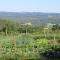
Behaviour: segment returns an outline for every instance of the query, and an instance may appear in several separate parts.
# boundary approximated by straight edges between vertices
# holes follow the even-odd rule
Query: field
[[[57,56],[59,59],[60,55],[60,25],[56,24],[52,26],[50,25],[48,28],[47,25],[37,26],[32,25],[28,23],[29,24],[22,24],[22,25],[18,23],[13,21],[1,20],[0,21],[0,60],[47,60],[48,57],[50,60],[52,60],[49,58],[55,58],[56,60]]]
[[[49,36],[47,34],[46,37],[44,37],[44,34],[29,34],[29,33],[28,34],[25,34],[23,33],[23,34],[18,34],[18,35],[8,35],[8,36],[2,36],[2,35],[0,35],[0,60],[31,60],[34,59],[34,60],[37,60],[37,59],[42,59],[41,55],[39,54],[44,53],[46,51],[52,50],[52,46],[53,48],[59,48],[59,44],[55,41],[55,43],[53,44],[54,40],[52,39],[53,37],[52,38],[49,38]],[[51,39],[51,41],[47,39]],[[51,36],[53,36],[52,34]],[[53,42],[50,42],[53,41]],[[56,36],[57,37],[57,36]],[[59,38],[59,37],[58,38]],[[57,39],[57,38],[56,38]],[[58,40],[57,40],[58,41]]]

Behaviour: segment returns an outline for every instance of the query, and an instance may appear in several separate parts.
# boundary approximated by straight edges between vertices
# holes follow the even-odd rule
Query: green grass
[[[30,60],[28,59],[34,59],[35,60],[40,59],[39,56],[40,58],[40,53],[41,53],[47,50],[51,49],[51,45],[48,44],[48,40],[49,42],[48,38],[45,38],[43,34],[26,34],[28,35],[24,34],[19,34],[21,35],[17,35],[13,36],[15,35],[1,36],[0,34],[0,60],[10,60],[8,59],[12,60],[16,60],[14,59],[19,60],[28,60],[26,59]],[[42,39],[41,37],[42,35]],[[53,40],[52,38],[51,40]],[[47,35],[47,37],[48,37],[48,36]],[[57,36],[56,35],[56,37],[57,37]],[[58,45],[57,44],[57,46],[58,46]],[[50,48],[49,49],[49,47],[50,47]]]

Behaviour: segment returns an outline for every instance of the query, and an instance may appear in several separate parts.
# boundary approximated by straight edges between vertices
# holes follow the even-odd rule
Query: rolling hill
[[[60,13],[47,13],[35,12],[0,12],[0,19],[3,19],[16,21],[20,23],[31,23],[35,25],[47,24],[48,23],[60,24]]]

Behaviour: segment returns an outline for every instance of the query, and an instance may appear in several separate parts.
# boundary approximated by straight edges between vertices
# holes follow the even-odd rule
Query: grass
[[[41,59],[39,58],[40,57],[40,53],[44,52],[45,51],[52,48],[49,48],[48,42],[49,40],[47,39],[50,37],[46,38],[44,37],[44,35],[41,35],[41,34],[27,34],[27,35],[26,34],[15,35],[15,36],[14,35],[2,36],[2,35],[0,35],[0,60],[9,60],[10,59],[10,60],[27,60],[28,59],[29,60],[29,59],[34,59],[34,60]],[[42,36],[43,38],[40,38]],[[53,39],[50,39],[53,40]],[[57,36],[56,37],[57,37]],[[50,44],[51,44],[51,43]],[[58,46],[58,45],[57,46]],[[51,47],[51,46],[50,47]]]

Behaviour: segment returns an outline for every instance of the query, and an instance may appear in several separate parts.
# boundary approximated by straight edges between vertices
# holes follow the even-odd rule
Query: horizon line
[[[60,13],[60,12],[46,12],[34,11],[0,11],[1,12],[8,12],[11,13],[9,12],[14,13],[16,12],[17,13],[30,13],[28,12],[33,13]]]

